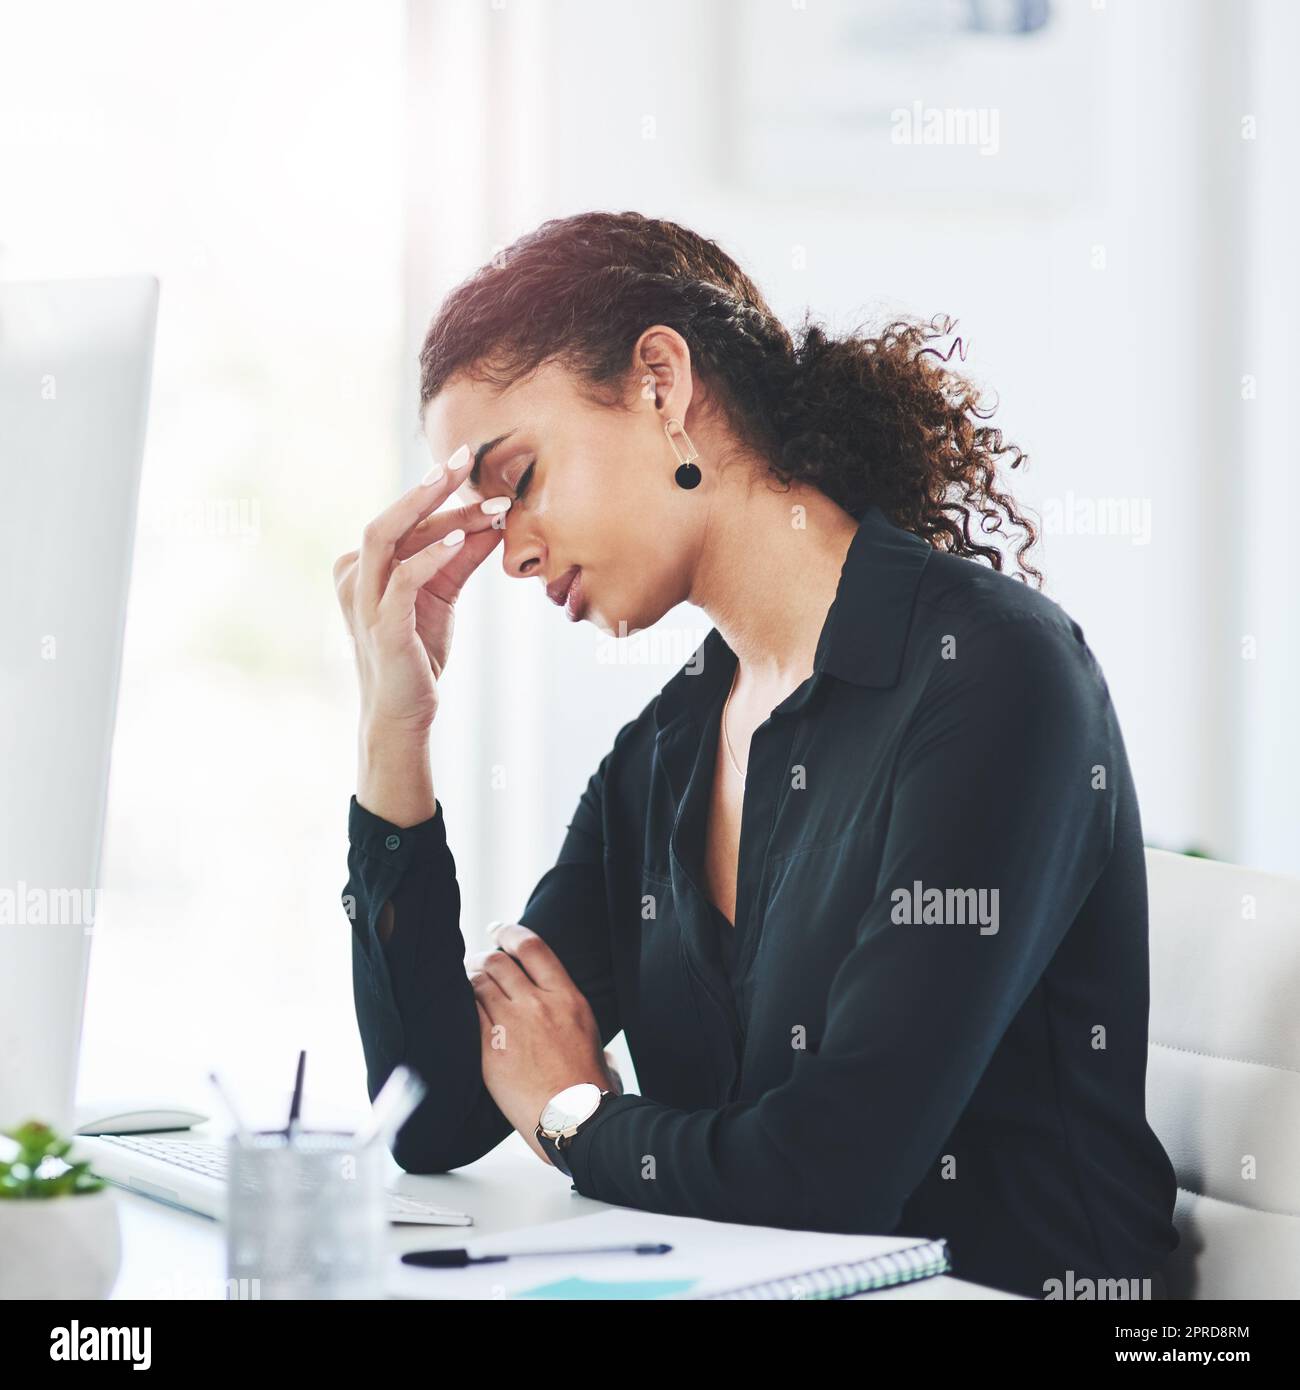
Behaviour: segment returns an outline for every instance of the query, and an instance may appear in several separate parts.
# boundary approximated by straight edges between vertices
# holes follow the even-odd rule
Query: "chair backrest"
[[[1179,1181],[1176,1221],[1181,1240],[1167,1270],[1171,1298],[1300,1298],[1300,879],[1154,850],[1146,850],[1150,909],[1151,1000],[1147,1086],[1148,1120],[1169,1153]]]

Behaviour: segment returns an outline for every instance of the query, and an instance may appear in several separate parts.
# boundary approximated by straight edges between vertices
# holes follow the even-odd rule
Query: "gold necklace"
[[[738,663],[736,670],[733,674],[733,680],[723,707],[721,723],[725,746],[728,756],[735,771],[743,785],[746,780],[746,775],[740,768],[735,758],[727,731],[726,717],[732,693],[734,690],[738,673]]]

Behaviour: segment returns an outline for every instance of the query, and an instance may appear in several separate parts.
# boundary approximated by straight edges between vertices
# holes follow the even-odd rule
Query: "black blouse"
[[[713,918],[718,959],[724,975],[734,990],[735,947],[734,943],[735,931],[734,926],[720,909],[710,902],[710,907]]]
[[[737,661],[717,630],[617,736],[581,795],[556,863],[542,875],[518,919],[546,939],[590,1002],[605,1045],[624,1030],[642,1092],[612,1098],[568,1148],[575,1189],[591,1198],[654,1211],[787,1228],[948,1238],[957,1275],[1041,1298],[1051,1280],[1149,1277],[1161,1297],[1163,1260],[1174,1247],[1175,1172],[1144,1114],[1149,1012],[1145,858],[1136,794],[1107,685],[1079,626],[1050,599],[987,567],[935,551],[870,508],[855,533],[808,677],[752,734],[742,810],[734,936],[702,889],[704,839],[722,707]],[[400,830],[351,800],[346,908],[352,921],[354,996],[372,1098],[399,1061],[414,1067],[430,1090],[393,1145],[398,1164],[412,1172],[446,1172],[479,1159],[511,1131],[482,1082],[478,1016],[465,970],[459,891],[441,800],[428,822]]]

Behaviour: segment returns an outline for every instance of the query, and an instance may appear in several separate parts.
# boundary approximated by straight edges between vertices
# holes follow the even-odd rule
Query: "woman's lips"
[[[586,600],[582,592],[581,573],[580,568],[575,573],[563,596],[563,602],[566,616],[570,622],[577,622],[584,616],[586,609]]]
[[[581,589],[579,566],[572,566],[547,588],[548,595],[556,604],[565,607],[566,616],[571,621],[579,620],[585,611],[585,601]]]

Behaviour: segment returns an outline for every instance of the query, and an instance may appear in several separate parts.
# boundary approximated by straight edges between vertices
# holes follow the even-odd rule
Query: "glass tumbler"
[[[258,1131],[244,1144],[233,1134],[228,1141],[228,1185],[226,1214],[227,1278],[232,1297],[271,1299],[361,1299],[382,1297],[387,1225],[380,1143],[359,1146],[351,1133],[297,1130],[290,1141],[282,1131]]]

